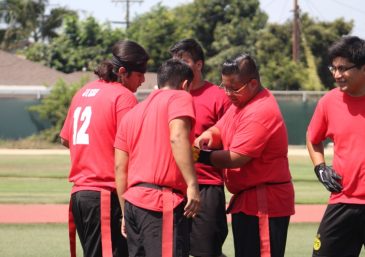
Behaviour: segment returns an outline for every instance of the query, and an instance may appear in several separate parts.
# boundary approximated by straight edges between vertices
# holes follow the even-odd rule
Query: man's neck
[[[205,82],[201,76],[200,78],[196,80],[194,79],[191,85],[191,90],[196,90],[202,87],[203,85],[204,87]]]

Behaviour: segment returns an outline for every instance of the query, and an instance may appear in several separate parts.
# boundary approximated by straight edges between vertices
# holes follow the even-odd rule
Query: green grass
[[[49,203],[55,203],[59,204],[64,203],[68,203],[70,195],[71,185],[66,178],[61,179],[45,178],[27,178],[9,177],[5,177],[0,179],[0,203],[25,203],[29,204],[34,203],[40,203],[44,204]]]
[[[68,224],[0,224],[0,256],[7,257],[21,257],[25,256],[30,257],[69,257]],[[77,256],[82,256],[82,251],[80,245],[78,245],[77,252],[78,252]]]
[[[67,203],[71,186],[67,179],[69,171],[70,161],[68,155],[17,155],[4,155],[0,156],[0,203]],[[328,193],[318,181],[313,171],[313,167],[309,158],[305,156],[301,157],[289,157],[290,167],[295,187],[296,203],[303,204],[326,204],[328,197]],[[230,195],[227,191],[226,200],[230,200]]]
[[[69,171],[70,161],[68,155],[2,155],[0,158],[0,203],[68,203],[71,186],[67,179]]]
[[[0,155],[0,177],[12,177],[45,178],[67,178],[69,171],[70,164],[70,160],[68,155]]]
[[[14,225],[10,224],[0,224],[0,256],[23,257],[23,256],[32,257],[69,257],[68,229],[67,224],[18,224]],[[292,223],[289,227],[286,250],[285,256],[292,257],[306,257],[311,256],[314,237],[318,227],[318,223]],[[234,253],[233,240],[231,230],[229,226],[230,231],[223,248],[223,252],[229,257],[233,257]],[[82,256],[82,250],[78,242],[77,256]],[[363,248],[360,257],[365,257],[365,252]]]
[[[68,203],[71,184],[67,180],[69,169],[69,155],[50,155],[42,156],[34,155],[30,156],[24,155],[5,155],[0,157],[0,203]],[[0,224],[0,256],[19,257],[23,256],[32,257],[68,257],[69,253],[67,224]],[[308,157],[289,157],[290,167],[294,183],[297,203],[323,204],[327,202],[328,193],[316,179],[311,162]],[[292,223],[289,228],[286,252],[287,257],[304,257],[311,256],[313,240],[318,227],[317,223]],[[230,231],[224,246],[224,253],[229,257],[234,257],[233,237]],[[78,245],[78,256],[82,256],[80,245]],[[360,256],[365,257],[364,249]],[[227,201],[230,196],[227,192]]]

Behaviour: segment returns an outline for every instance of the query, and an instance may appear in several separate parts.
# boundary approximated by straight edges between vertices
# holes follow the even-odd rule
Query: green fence
[[[323,94],[323,92],[286,91],[273,91],[274,94],[278,102],[287,126],[289,138],[289,144],[294,145],[305,145],[305,136],[306,130],[318,100]],[[21,98],[0,98],[0,138],[13,139],[22,138],[36,133],[48,127],[49,125],[47,121],[42,121],[33,114],[28,111],[27,108],[32,105],[38,104],[40,100],[32,98],[33,99]],[[152,91],[142,91],[137,93],[137,99],[142,100]]]
[[[40,120],[35,114],[28,111],[28,107],[34,105],[39,104],[40,100],[35,99],[13,98],[0,98],[0,139],[17,139],[26,137],[39,132],[49,126],[48,122]]]
[[[288,131],[289,145],[305,145],[305,137],[307,128],[312,116],[317,103],[319,99],[323,94],[322,92],[309,92],[297,91],[299,92],[292,91],[288,92],[284,91],[275,91],[274,94],[277,100],[285,121]]]

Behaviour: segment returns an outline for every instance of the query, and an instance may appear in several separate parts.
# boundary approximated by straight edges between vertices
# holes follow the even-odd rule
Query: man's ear
[[[258,81],[256,79],[252,79],[249,83],[249,87],[252,87],[250,88],[255,89],[257,86],[258,88]]]
[[[125,68],[125,66],[124,68],[123,66],[119,68],[118,73],[119,76],[126,74],[127,72]]]
[[[195,64],[200,70],[201,71],[202,71],[203,65],[203,61],[202,60],[198,60]]]
[[[181,84],[181,88],[184,90],[189,92],[190,90],[190,82],[188,80],[184,80]]]

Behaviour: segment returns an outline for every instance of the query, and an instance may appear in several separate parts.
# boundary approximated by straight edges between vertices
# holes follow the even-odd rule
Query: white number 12
[[[80,144],[82,145],[89,144],[89,134],[86,133],[87,129],[89,126],[92,114],[92,111],[91,106],[86,106],[82,112],[82,107],[77,107],[74,112],[73,119],[74,117],[73,126],[73,144],[75,145]],[[79,121],[82,122],[81,126],[79,129],[78,127]]]

